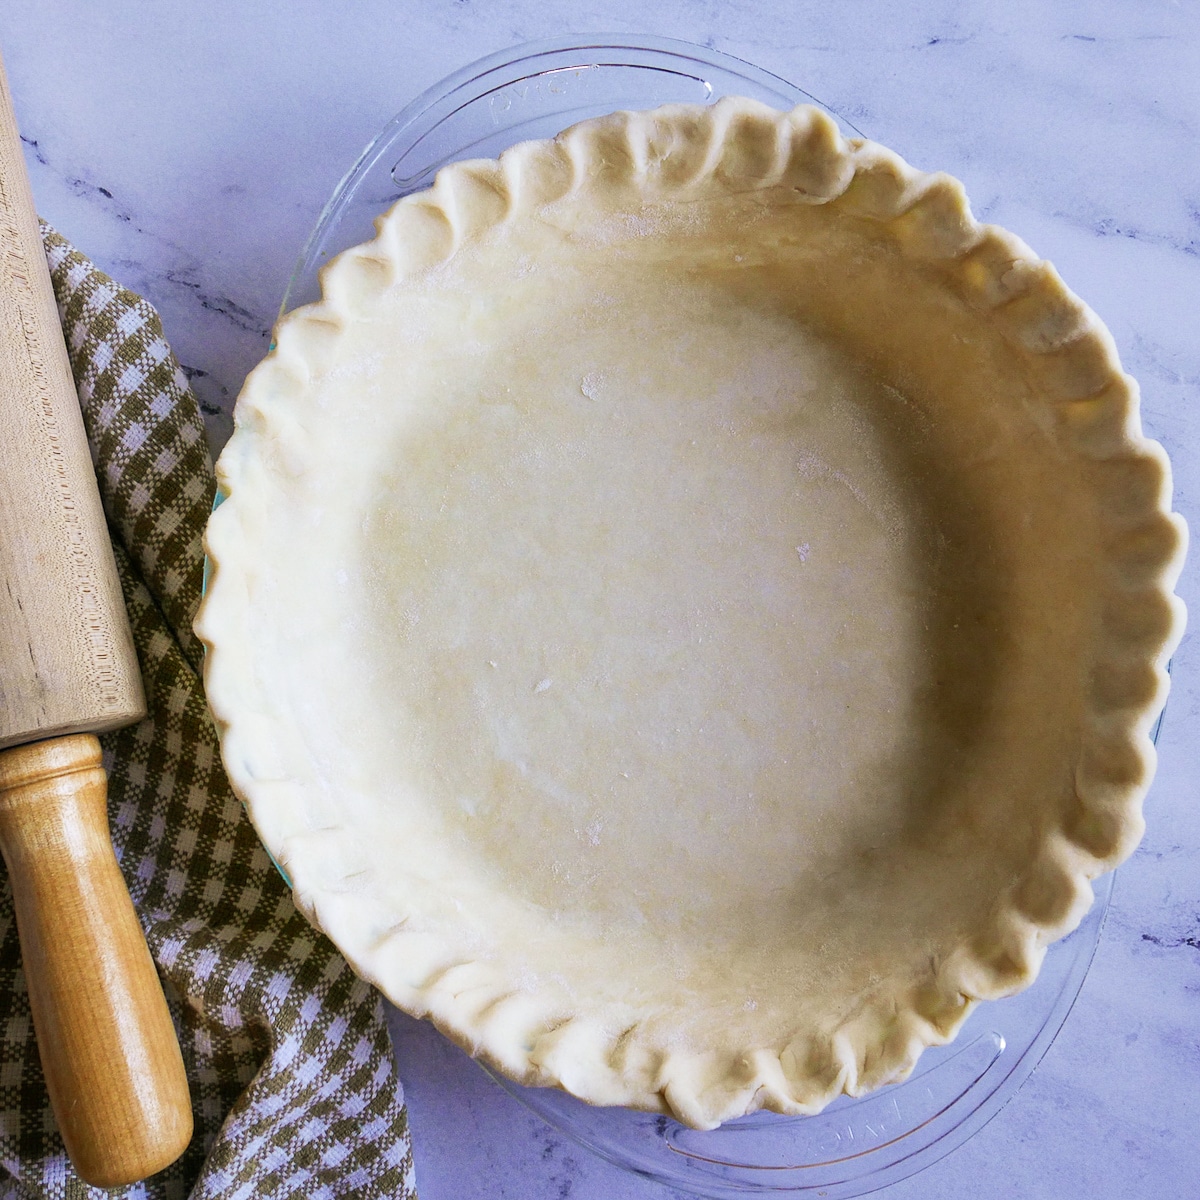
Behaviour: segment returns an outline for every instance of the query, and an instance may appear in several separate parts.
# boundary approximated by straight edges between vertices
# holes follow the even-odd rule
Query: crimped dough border
[[[703,1129],[758,1109],[815,1114],[839,1094],[857,1095],[908,1075],[924,1047],[950,1041],[978,1000],[1009,995],[1033,982],[1047,946],[1077,926],[1093,900],[1090,881],[1128,857],[1142,835],[1141,803],[1153,774],[1155,755],[1149,732],[1167,697],[1166,661],[1184,630],[1184,606],[1172,592],[1186,551],[1186,525],[1170,508],[1170,467],[1162,447],[1141,435],[1136,383],[1122,371],[1112,337],[1102,323],[1018,237],[974,220],[961,185],[946,174],[922,174],[876,143],[843,139],[832,120],[811,106],[783,114],[750,100],[727,98],[710,107],[678,105],[586,121],[551,140],[519,144],[492,161],[468,161],[444,168],[430,190],[403,199],[376,222],[376,239],[339,255],[322,273],[323,299],[282,318],[271,354],[249,375],[237,405],[234,434],[217,467],[226,500],[210,521],[205,544],[214,569],[195,629],[208,648],[204,678],[229,777],[269,851],[290,871],[297,906],[335,941],[355,969],[403,1009],[431,1020],[468,1050],[523,1083],[563,1086],[587,1101],[669,1112]],[[785,187],[811,204],[838,204],[877,223],[916,262],[937,263],[967,304],[992,315],[1055,415],[1061,440],[1083,457],[1113,466],[1100,476],[1098,500],[1111,525],[1104,647],[1090,689],[1072,811],[1063,812],[1023,874],[1005,890],[985,927],[915,984],[878,991],[830,1037],[778,1046],[748,1046],[735,1061],[719,1064],[688,1056],[635,1054],[637,1022],[550,1008],[516,988],[494,965],[454,959],[399,913],[384,913],[342,867],[336,813],[322,818],[288,749],[292,736],[255,682],[244,577],[267,530],[255,499],[265,454],[285,464],[290,436],[285,396],[320,371],[326,345],[380,292],[443,261],[479,232],[587,188],[625,189],[652,200],[732,189],[745,193]],[[389,928],[387,939],[362,935],[367,924]]]

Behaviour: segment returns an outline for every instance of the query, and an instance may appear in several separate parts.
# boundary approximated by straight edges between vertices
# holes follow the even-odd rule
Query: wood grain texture
[[[0,63],[0,748],[65,732],[107,730],[138,720],[145,712],[141,680],[59,321],[5,76]]]
[[[107,825],[106,782],[97,738],[75,734],[0,752],[0,848],[9,867],[34,1026],[52,1105],[68,1152],[79,1174],[91,1184],[109,1187],[138,1180],[167,1166],[185,1150],[192,1133],[192,1115],[187,1082],[175,1032],[157,974],[113,851]]]
[[[99,743],[92,733],[129,724],[146,713],[139,670],[54,300],[4,72],[0,65],[0,749],[0,781],[0,849],[8,865],[34,1027],[51,1103],[71,1161],[84,1180],[102,1187],[130,1183],[162,1169],[182,1153],[192,1134],[192,1116],[187,1080],[169,1011],[110,840]]]

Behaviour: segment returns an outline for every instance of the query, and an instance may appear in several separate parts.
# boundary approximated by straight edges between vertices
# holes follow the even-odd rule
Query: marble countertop
[[[559,0],[427,0],[245,4],[242,0],[147,5],[129,0],[7,0],[0,10],[0,34],[39,211],[107,271],[154,303],[205,410],[215,446],[224,439],[243,375],[263,355],[289,273],[321,207],[362,146],[413,96],[474,58],[533,39],[601,30],[680,37],[740,56],[797,83],[920,167],[947,170],[964,180],[977,214],[1023,235],[1109,323],[1127,369],[1142,382],[1144,427],[1165,445],[1175,465],[1176,507],[1200,528],[1200,325],[1200,8],[1173,0],[988,3],[984,0],[885,2],[614,0],[603,6]],[[974,1138],[923,1173],[878,1194],[901,1200],[1200,1196],[1194,1149],[1200,1128],[1200,657],[1193,634],[1178,649],[1144,843],[1120,872],[1096,959],[1072,1014],[1038,1070],[1003,1111]],[[392,1029],[411,1111],[422,1200],[665,1200],[670,1190],[612,1168],[541,1123],[426,1026],[395,1013]],[[1196,613],[1200,556],[1194,554],[1178,589]]]

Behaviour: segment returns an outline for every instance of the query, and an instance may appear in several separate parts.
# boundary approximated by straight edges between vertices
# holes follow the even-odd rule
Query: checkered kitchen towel
[[[70,1169],[49,1107],[33,1035],[7,876],[0,870],[0,1197],[192,1197],[197,1198],[334,1197],[414,1199],[411,1143],[380,998],[354,975],[332,945],[300,917],[224,776],[200,681],[201,648],[190,630],[203,570],[200,536],[213,499],[213,475],[196,402],[149,305],[105,276],[55,232],[43,227],[45,247],[146,686],[150,714],[142,723],[102,737],[109,774],[109,810],[115,848],[172,1007],[190,1080],[197,1133],[180,1161],[150,1180],[115,1193],[89,1188]]]

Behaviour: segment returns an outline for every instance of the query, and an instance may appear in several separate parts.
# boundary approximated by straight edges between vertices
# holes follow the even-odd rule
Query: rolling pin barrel
[[[134,722],[146,712],[141,681],[44,254],[3,69],[0,64],[0,748],[64,733],[102,731]]]
[[[106,783],[95,733],[128,725],[146,714],[140,675],[59,322],[4,71],[0,65],[0,846],[9,867],[34,1025],[50,1097],[68,1153],[82,1178],[101,1187],[129,1183],[163,1168],[181,1154],[192,1134],[192,1118],[186,1076],[166,1001],[115,857],[107,824]]]

